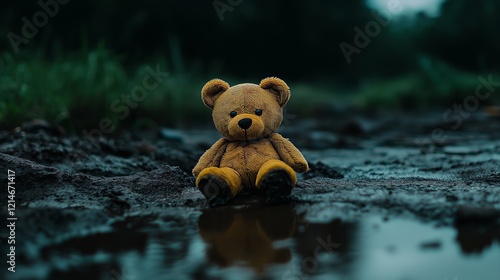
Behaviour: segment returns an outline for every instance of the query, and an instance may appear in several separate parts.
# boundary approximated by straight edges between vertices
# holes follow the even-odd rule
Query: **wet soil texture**
[[[466,269],[482,269],[485,279],[495,279],[500,273],[498,265],[490,265],[490,260],[500,255],[500,120],[476,113],[455,129],[446,125],[440,115],[375,117],[362,116],[335,120],[294,120],[284,125],[279,132],[290,139],[305,155],[312,170],[300,176],[298,186],[292,190],[291,203],[267,207],[258,196],[240,197],[229,206],[209,208],[195,186],[191,171],[200,155],[220,137],[212,127],[181,130],[163,129],[152,132],[123,132],[116,138],[93,139],[63,134],[61,130],[42,123],[28,123],[13,131],[0,131],[0,169],[5,184],[8,168],[16,173],[16,274],[5,274],[11,279],[182,279],[174,276],[198,279],[224,279],[228,275],[267,279],[303,279],[331,275],[344,279],[369,279],[374,275],[391,279],[452,279],[467,270],[451,270],[447,275],[439,268],[432,274],[405,269],[409,274],[397,273],[398,268],[373,268],[371,276],[352,271],[369,271],[374,262],[363,263],[353,261],[361,255],[367,257],[371,251],[360,253],[359,240],[373,240],[365,248],[386,242],[381,251],[398,258],[419,259],[429,251],[451,252],[448,246],[458,249],[450,255],[457,257],[456,265],[469,262],[467,255],[481,256],[478,266]],[[414,242],[418,253],[399,256],[408,242]],[[6,230],[2,230],[2,254],[8,250]],[[1,217],[6,222],[7,211],[5,191]],[[393,234],[407,236],[407,242],[395,242]],[[386,232],[375,242],[376,232]],[[316,248],[322,244],[321,255]]]

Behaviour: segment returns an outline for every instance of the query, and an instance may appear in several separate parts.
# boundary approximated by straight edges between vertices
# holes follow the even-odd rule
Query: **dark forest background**
[[[449,107],[475,92],[479,75],[500,79],[500,18],[500,2],[493,0],[468,1],[464,0],[448,0],[440,2],[439,12],[434,16],[423,12],[390,14],[383,6],[376,9],[363,0],[337,1],[273,1],[255,0],[187,1],[73,0],[63,4],[54,1],[2,1],[0,12],[0,126],[10,128],[33,119],[42,119],[74,129],[95,127],[103,117],[109,117],[119,126],[145,121],[169,125],[209,119],[210,112],[199,101],[199,92],[204,83],[216,76],[233,84],[244,82],[258,83],[265,76],[279,76],[291,86],[293,96],[288,109],[304,117],[352,108],[362,110],[419,110],[440,107]],[[113,102],[130,93],[134,86],[141,84],[148,66],[170,73],[145,99],[130,109],[130,117],[123,118],[110,107]],[[371,12],[375,10],[390,16],[390,23],[381,29],[360,52],[351,56],[352,62],[348,63],[339,45],[344,42],[355,47],[355,27],[365,30],[366,25],[375,19]],[[26,44],[21,42],[16,53],[8,34],[22,36],[23,16],[33,23],[33,16],[43,9],[39,3],[58,3],[58,9]],[[498,92],[480,105],[499,104]]]

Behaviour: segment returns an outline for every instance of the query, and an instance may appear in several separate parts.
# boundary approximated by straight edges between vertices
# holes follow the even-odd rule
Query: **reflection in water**
[[[294,253],[299,261],[294,267],[282,275],[286,278],[315,273],[319,265],[319,259],[324,260],[324,254],[343,254],[347,252],[352,239],[353,225],[337,220],[327,224],[312,224],[307,222],[302,215],[297,214],[293,204],[286,204],[274,206],[248,205],[237,207],[228,206],[219,208],[206,209],[200,217],[198,223],[200,235],[207,245],[206,256],[209,261],[216,264],[220,267],[225,267],[243,265],[251,268],[258,274],[262,274],[266,269],[274,264],[288,264],[292,258],[292,244]],[[333,266],[338,266],[345,263],[349,258],[341,256]],[[278,247],[275,241],[291,239],[295,242],[280,242]]]
[[[278,240],[290,238],[294,234],[298,217],[294,212],[291,204],[269,207],[265,207],[256,205],[252,206],[246,206],[236,209],[232,207],[225,207],[208,209],[200,216],[198,224],[200,234],[203,239],[209,246],[206,253],[209,260],[222,267],[230,266],[238,263],[242,263],[251,267],[261,274],[267,265],[288,262],[291,258],[291,253],[289,248],[275,248],[272,243]]]
[[[152,215],[132,215],[117,219],[109,225],[98,230],[83,231],[77,234],[59,234],[55,240],[39,235],[23,239],[29,250],[20,250],[19,261],[20,269],[10,279],[188,279],[254,279],[256,275],[261,279],[312,279],[317,276],[327,279],[456,279],[497,279],[500,274],[500,227],[497,221],[486,222],[473,219],[455,222],[455,228],[445,226],[439,227],[413,219],[391,217],[387,219],[380,215],[372,214],[346,218],[338,208],[326,208],[322,213],[305,204],[289,204],[270,207],[254,203],[241,206],[230,206],[203,210],[202,215],[197,209],[169,208],[163,213]],[[440,245],[430,250],[421,246],[428,243]]]
[[[293,275],[301,279],[307,278],[307,275],[323,272],[334,271],[339,274],[348,274],[351,270],[355,261],[353,252],[355,243],[357,239],[358,227],[357,223],[343,221],[337,218],[327,223],[308,223],[306,229],[297,233],[295,237],[295,251],[300,257],[300,261],[298,264],[300,273]],[[285,279],[297,279],[292,276]]]
[[[457,235],[456,240],[459,244],[463,253],[467,254],[476,253],[482,253],[486,249],[492,246],[495,241],[500,243],[500,225],[498,224],[484,225],[486,224],[464,223],[456,223],[455,226],[457,230]]]

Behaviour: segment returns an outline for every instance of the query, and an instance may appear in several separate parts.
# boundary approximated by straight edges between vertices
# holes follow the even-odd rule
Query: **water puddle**
[[[271,207],[255,205],[224,207],[199,211],[186,208],[167,209],[165,215],[134,215],[114,221],[107,230],[85,233],[45,245],[39,240],[27,241],[33,249],[19,265],[14,279],[103,279],[126,280],[155,279],[424,279],[500,279],[500,226],[463,225],[452,227],[440,227],[413,219],[395,218],[373,214],[368,214],[355,219],[334,218],[323,221],[307,218],[307,205],[296,206],[289,204]]]

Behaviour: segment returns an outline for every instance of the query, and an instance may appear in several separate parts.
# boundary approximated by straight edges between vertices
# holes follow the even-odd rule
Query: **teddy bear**
[[[263,195],[266,203],[275,204],[287,201],[292,189],[296,185],[297,179],[296,172],[302,173],[310,170],[307,161],[298,149],[287,139],[276,132],[283,119],[283,109],[290,98],[290,89],[284,81],[275,77],[270,77],[262,80],[259,85],[248,83],[231,86],[226,82],[220,79],[213,79],[206,83],[201,91],[201,97],[204,104],[212,110],[212,117],[216,128],[223,136],[202,155],[192,172],[196,179],[196,185],[205,196],[210,206],[224,205],[241,193],[256,192]]]

